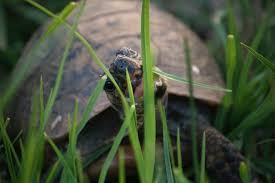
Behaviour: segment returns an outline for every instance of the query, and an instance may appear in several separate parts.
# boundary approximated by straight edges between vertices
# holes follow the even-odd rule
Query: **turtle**
[[[110,65],[115,59],[120,58],[140,63],[140,58],[139,54],[141,50],[140,39],[140,17],[141,3],[137,1],[122,1],[118,0],[114,1],[87,0],[83,13],[76,28],[88,41],[94,48],[98,56],[106,65]],[[187,26],[172,15],[151,4],[150,9],[151,41],[153,53],[157,67],[166,72],[186,76],[186,66],[184,61],[185,54],[182,48],[184,38],[188,39],[192,64],[192,74],[195,82],[199,82],[216,86],[224,87],[224,82],[218,68],[206,47],[197,35]],[[38,50],[30,56],[31,51],[45,29],[46,25],[37,31],[26,46],[14,72],[31,58],[34,64],[29,66],[28,73],[16,95],[8,114],[11,120],[9,131],[12,136],[20,131],[26,132],[28,128],[29,115],[32,110],[31,106],[32,98],[35,92],[35,88],[39,88],[40,78],[43,78],[44,99],[47,99],[54,84],[59,66],[59,61],[66,44],[68,30],[65,26],[61,26],[42,42]],[[78,116],[82,116],[88,100],[103,72],[97,64],[90,57],[88,52],[79,40],[75,38],[66,60],[62,79],[58,94],[49,120],[46,125],[45,134],[61,146],[67,143],[68,135],[68,114],[72,112],[77,98],[79,105],[79,111]],[[232,143],[210,125],[217,108],[223,97],[224,93],[197,88],[193,90],[198,109],[198,139],[200,140],[204,130],[206,137],[206,167],[209,173],[218,180],[224,182],[241,182],[238,171],[240,163],[246,160]],[[79,135],[77,146],[82,158],[85,158],[111,141],[118,132],[122,122],[119,109],[114,107],[114,102],[107,91],[110,83],[107,79],[105,86],[106,93],[102,93],[86,125]],[[189,131],[186,125],[190,119],[190,111],[188,103],[189,94],[187,85],[183,85],[170,80],[160,91],[160,96],[168,94],[167,114],[168,124],[171,134],[175,135],[177,127],[181,127],[183,156],[188,161],[190,154],[190,144]],[[87,170],[89,177],[96,175],[93,164]],[[75,13],[68,19],[69,23],[75,15]],[[125,65],[129,66],[127,61]]]

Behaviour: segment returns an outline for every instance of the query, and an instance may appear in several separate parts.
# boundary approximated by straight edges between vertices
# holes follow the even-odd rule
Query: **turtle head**
[[[109,70],[112,75],[121,89],[125,96],[129,99],[128,88],[127,90],[126,70],[128,70],[132,86],[135,99],[137,113],[143,113],[143,76],[142,63],[140,55],[135,51],[129,48],[123,47],[116,52],[116,57],[111,64]],[[115,87],[109,78],[105,81],[104,89],[108,98],[116,110],[122,113],[123,112],[120,97]],[[154,76],[155,97],[158,99],[165,97],[167,85],[165,79],[158,76]]]

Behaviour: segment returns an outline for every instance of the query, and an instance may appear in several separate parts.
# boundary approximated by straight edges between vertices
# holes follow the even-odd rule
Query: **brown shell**
[[[178,20],[169,14],[156,8],[152,4],[150,21],[151,25],[151,36],[153,52],[155,56],[156,65],[164,71],[186,77],[186,67],[184,59],[183,42],[184,37],[188,39],[191,52],[191,59],[194,72],[193,77],[195,81],[215,86],[224,86],[223,82],[217,67],[204,45],[196,35],[186,26]],[[121,47],[126,46],[140,52],[140,21],[141,3],[137,1],[100,1],[89,0],[79,22],[78,29],[91,44],[102,61],[108,66],[115,57],[115,52]],[[96,85],[102,71],[90,57],[85,47],[76,38],[66,62],[62,82],[51,117],[47,125],[46,131],[48,135],[54,139],[58,139],[66,135],[68,126],[67,119],[68,113],[72,113],[74,106],[75,99],[79,100],[79,116],[81,116],[86,105],[89,97]],[[55,81],[60,60],[64,51],[68,30],[61,26],[57,31],[44,41],[39,48],[37,53],[28,58],[29,53],[35,49],[33,45],[37,43],[37,38],[41,31],[36,34],[27,46],[18,66],[31,60],[34,65],[30,66],[29,70],[30,74],[24,83],[16,99],[16,104],[13,110],[16,121],[20,123],[20,128],[26,128],[31,109],[31,101],[35,91],[39,86],[40,77],[43,76],[44,86],[44,98],[47,99]],[[197,99],[205,100],[212,104],[216,104],[220,102],[223,93],[217,92],[196,87],[194,90],[194,94]],[[188,89],[186,85],[179,84],[173,81],[169,81],[168,91],[177,95],[188,96]],[[104,91],[93,112],[90,116],[93,117],[110,106]],[[93,125],[93,118],[89,123]]]

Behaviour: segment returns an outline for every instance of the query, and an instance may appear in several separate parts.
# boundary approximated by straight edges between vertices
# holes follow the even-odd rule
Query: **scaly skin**
[[[198,148],[200,150],[203,133],[205,133],[206,139],[206,168],[210,175],[212,175],[218,182],[235,183],[240,183],[241,181],[239,174],[239,166],[242,161],[244,161],[244,157],[240,153],[228,139],[210,125],[207,121],[208,116],[204,115],[209,111],[202,109],[198,111],[198,121],[196,131],[197,136]],[[137,102],[138,116],[139,121],[142,120],[142,110],[138,110],[143,107],[142,95],[140,91],[142,88],[142,69],[141,65],[142,65],[140,58],[136,52],[128,48],[124,47],[118,51],[117,57],[111,65],[110,67],[110,71],[122,89],[127,98],[127,92],[125,75],[126,67],[129,71],[135,96]],[[190,135],[191,128],[190,117],[188,107],[188,103],[182,99],[185,97],[176,96],[172,96],[171,100],[168,105],[168,124],[171,136],[176,136],[176,133],[178,126],[181,130],[181,134],[183,154],[183,159],[190,159],[192,152],[190,152],[191,146],[191,133]],[[107,81],[104,88],[109,99],[112,103],[114,107],[118,112],[122,113],[122,109],[117,92],[110,81]],[[156,98],[165,101],[167,97],[166,88],[167,86],[165,80],[155,77],[155,90]]]

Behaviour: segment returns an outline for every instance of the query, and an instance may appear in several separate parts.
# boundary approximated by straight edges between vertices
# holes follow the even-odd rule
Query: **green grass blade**
[[[130,105],[135,105],[135,98],[133,92],[133,90],[130,77],[129,75],[128,68],[126,71],[126,75],[127,87],[128,93],[130,100]],[[137,118],[136,111],[134,111],[134,117],[135,125],[137,125]]]
[[[135,110],[135,106],[132,105],[130,108],[129,112],[126,115],[123,123],[114,141],[110,151],[108,154],[106,159],[101,170],[98,182],[100,183],[104,183],[105,181],[108,170],[115,156],[121,142],[123,138],[126,134],[126,131],[129,126],[130,123],[132,119],[134,110]]]
[[[60,162],[59,160],[55,162],[50,171],[45,181],[45,183],[50,183],[54,181],[54,179],[57,175],[59,171],[60,167]]]
[[[236,50],[236,46],[235,39],[234,35],[230,34],[227,36],[226,47],[226,87],[231,90],[233,89],[234,85],[234,76],[237,59],[236,54],[237,54]],[[225,119],[228,114],[228,112],[229,108],[232,103],[234,92],[232,93],[233,92],[229,93],[226,93],[226,94],[223,99],[223,106],[220,107],[215,122],[215,126],[218,130],[222,131],[224,127],[224,125]]]
[[[70,168],[69,164],[67,162],[65,157],[55,144],[50,137],[49,138],[45,132],[44,135],[46,139],[51,146],[58,157],[60,161],[60,162],[67,171],[69,176],[70,176],[71,180],[75,180],[74,174],[73,173]]]
[[[153,63],[151,54],[150,37],[150,17],[149,19],[150,0],[142,0],[141,25],[141,41],[143,68],[143,73],[144,81],[143,85],[144,91],[144,166],[145,172],[146,182],[152,182],[153,178],[155,159],[156,130],[155,107],[154,87],[153,74]]]
[[[73,119],[69,125],[70,126],[69,133],[69,141],[67,153],[67,160],[70,165],[70,167],[75,176],[77,175],[76,164],[76,156],[78,153],[76,148],[77,140],[77,136],[76,132],[77,130],[78,112],[78,108],[79,104],[77,99],[75,102],[74,112],[73,115]]]
[[[77,139],[76,132],[77,126],[78,116],[78,112],[79,110],[78,109],[79,103],[77,99],[75,101],[75,106],[73,115],[73,119],[72,123],[70,127],[69,136],[69,145],[71,152],[71,153],[75,153],[76,151],[76,145]]]
[[[233,89],[233,81],[234,73],[236,65],[236,59],[237,52],[236,54],[236,49],[235,44],[236,46],[234,35],[231,34],[227,36],[227,41],[226,56],[227,74],[227,80],[226,85],[227,83],[227,88],[231,90]],[[230,103],[231,101],[232,100],[227,101]],[[229,105],[228,103],[227,105]]]
[[[191,129],[192,147],[192,151],[193,163],[195,175],[196,182],[199,182],[199,165],[198,156],[197,151],[198,153],[197,147],[196,128],[197,128],[196,119],[197,112],[195,107],[195,103],[193,95],[193,83],[191,65],[190,52],[188,42],[188,40],[184,39],[184,47],[185,59],[187,66],[187,73],[189,81],[189,87],[190,101],[190,105],[192,114],[191,121]]]
[[[43,79],[41,75],[40,82],[39,94],[40,106],[40,123],[41,123],[43,124],[40,124],[40,129],[43,134],[43,127],[46,125],[43,123],[46,123],[44,120],[44,109],[45,111],[44,106],[44,91],[43,87],[44,89],[43,85],[44,87],[43,83]]]
[[[19,179],[22,183],[34,182],[36,178],[33,176],[35,176],[40,173],[39,166],[41,158],[37,156],[42,156],[42,154],[37,154],[41,152],[39,150],[42,148],[38,146],[39,140],[39,131],[36,131],[35,126],[39,118],[38,114],[39,110],[39,98],[38,94],[35,94],[32,101],[32,107],[31,105],[32,110],[29,123],[29,127],[26,141],[25,143],[24,154],[22,154],[22,158],[20,174]],[[38,159],[33,159],[36,158]]]
[[[167,73],[163,71],[158,68],[154,67],[156,68],[153,68],[153,71],[154,73],[159,75],[170,80],[176,81],[183,84],[188,84],[189,82],[188,80],[181,77],[173,74]],[[215,91],[228,92],[232,92],[232,90],[228,89],[220,88],[222,87],[212,86],[205,84],[197,82],[193,82],[193,85],[199,87],[206,89],[215,90]]]
[[[178,169],[174,169],[174,172],[173,170],[175,177],[176,183],[190,183],[192,182],[188,180],[184,175],[182,171]]]
[[[80,9],[75,18],[73,24],[72,28],[69,33],[68,38],[65,49],[60,62],[57,75],[53,89],[53,91],[51,97],[50,99],[49,97],[49,101],[46,106],[45,109],[44,121],[48,121],[49,116],[50,118],[51,112],[53,107],[59,90],[61,83],[63,75],[65,63],[66,60],[73,42],[74,36],[74,31],[76,30],[78,22],[84,7],[84,2],[83,0],[80,6]],[[43,130],[45,127],[44,125]],[[46,123],[47,122],[43,123],[46,124]],[[62,18],[61,20],[63,20]]]
[[[125,154],[123,148],[120,148],[119,151],[119,174],[118,178],[119,176],[119,183],[125,183],[126,181],[125,166]]]
[[[251,182],[250,179],[248,167],[246,163],[242,162],[241,163],[239,169],[240,176],[243,183],[249,183]]]
[[[189,183],[188,179],[184,176],[183,171],[182,159],[181,148],[181,143],[180,128],[177,128],[177,153],[178,167],[173,170],[175,178],[175,182],[180,183]]]
[[[237,31],[237,27],[236,22],[234,15],[233,5],[231,4],[233,4],[231,0],[228,0],[227,6],[227,10],[228,26],[229,34],[231,34],[236,35]]]
[[[80,183],[89,182],[85,180],[84,172],[83,168],[83,164],[81,160],[80,154],[78,152],[76,155],[76,166],[78,179],[78,183]]]
[[[20,168],[20,164],[19,159],[17,163],[17,160],[15,165],[14,161],[14,157],[16,157],[18,158],[11,141],[7,133],[6,128],[6,124],[5,124],[1,109],[0,110],[0,132],[2,140],[4,146],[5,154],[5,158],[7,163],[9,174],[11,178],[11,181],[15,182],[17,179],[16,169],[19,168]],[[16,164],[17,166],[17,167],[15,166]],[[12,153],[14,152],[15,154]]]
[[[200,183],[204,183],[206,182],[205,179],[205,157],[206,153],[205,155],[206,151],[205,152],[206,148],[206,142],[205,131],[203,134],[202,143],[201,158],[201,162],[200,177]]]
[[[131,144],[134,151],[135,161],[136,159],[137,168],[140,180],[143,183],[145,183],[144,170],[144,160],[140,143],[138,135],[137,124],[137,122],[136,109],[133,114],[133,119],[129,127],[129,135]],[[126,75],[127,87],[130,99],[130,103],[131,105],[135,105],[135,100],[133,92],[133,90],[128,70],[126,70]]]
[[[87,106],[86,106],[81,119],[78,125],[77,130],[77,135],[79,135],[79,134],[85,126],[88,121],[89,121],[90,115],[101,93],[103,89],[105,82],[107,78],[106,76],[103,76],[98,82],[96,86],[88,100]]]
[[[160,117],[162,122],[163,134],[163,138],[164,154],[165,170],[166,170],[167,180],[168,183],[173,183],[174,181],[174,180],[171,163],[170,158],[169,140],[169,134],[168,130],[166,117],[165,110],[161,102],[162,101],[158,101],[158,108],[160,113]]]
[[[77,6],[77,3],[73,2],[70,2],[61,12],[58,16],[61,18],[59,19],[55,19],[49,24],[46,32],[42,35],[42,39],[41,39],[43,42],[44,38],[45,37],[46,37],[50,34],[56,30],[56,28],[60,26],[62,22],[59,20],[61,19],[65,20],[70,14]],[[30,3],[32,3],[32,1],[27,1]]]
[[[252,48],[243,43],[240,43],[243,47],[247,49],[252,55],[264,65],[270,69],[274,72],[275,72],[275,64],[274,64],[269,60],[259,53]]]

